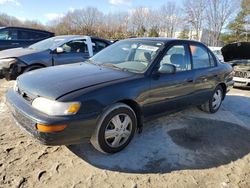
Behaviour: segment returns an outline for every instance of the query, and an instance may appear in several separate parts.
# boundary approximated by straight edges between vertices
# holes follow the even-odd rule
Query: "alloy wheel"
[[[132,132],[132,121],[128,114],[119,114],[117,115],[115,115],[109,122],[105,130],[105,140],[108,145],[113,148],[116,148],[121,146],[127,141],[130,136]]]
[[[222,91],[218,89],[214,94],[212,104],[213,109],[215,109],[215,110],[219,108],[221,104],[222,98]]]

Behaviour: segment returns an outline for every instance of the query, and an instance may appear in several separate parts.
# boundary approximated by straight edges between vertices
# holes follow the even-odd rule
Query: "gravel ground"
[[[250,91],[246,90],[232,89],[225,100],[221,109],[215,114],[207,114],[194,108],[190,108],[178,113],[156,119],[146,123],[143,133],[136,136],[130,145],[122,152],[112,155],[104,155],[95,151],[89,143],[70,146],[65,146],[49,147],[41,145],[17,127],[4,103],[4,97],[6,90],[14,83],[0,80],[0,187],[104,187],[158,187],[217,187],[250,187]]]

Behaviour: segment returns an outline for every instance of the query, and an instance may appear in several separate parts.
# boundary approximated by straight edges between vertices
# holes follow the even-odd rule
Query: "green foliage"
[[[158,29],[156,28],[151,28],[150,30],[149,28],[148,36],[151,37],[159,37]]]
[[[227,27],[229,31],[228,33],[221,36],[221,39],[226,43],[228,43],[240,41],[250,41],[250,1],[248,0],[242,0],[241,5],[241,10],[236,17],[235,20],[230,23],[229,23],[228,27]]]
[[[146,32],[146,30],[144,26],[141,26],[137,31],[137,36],[139,37],[143,37]]]
[[[180,33],[178,37],[178,38],[183,39],[189,39],[189,30],[186,28],[184,28]]]

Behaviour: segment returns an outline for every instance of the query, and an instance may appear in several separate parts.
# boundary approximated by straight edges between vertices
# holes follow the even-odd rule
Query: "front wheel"
[[[221,85],[217,86],[214,92],[212,97],[204,104],[198,107],[203,111],[211,113],[214,113],[218,111],[221,105],[223,99],[223,95],[224,95],[222,87],[220,86]]]
[[[98,150],[104,153],[115,153],[120,151],[126,147],[129,144],[133,137],[135,133],[137,125],[137,121],[136,116],[134,112],[130,107],[126,105],[121,103],[117,103],[106,110],[100,118],[98,122],[97,128],[91,138],[91,142],[94,147]]]

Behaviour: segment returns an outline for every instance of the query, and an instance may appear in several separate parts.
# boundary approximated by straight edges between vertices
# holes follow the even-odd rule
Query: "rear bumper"
[[[13,89],[9,89],[6,96],[7,100],[7,104],[17,124],[20,128],[24,130],[35,138],[43,144],[48,145],[67,145],[79,143],[89,140],[92,134],[95,129],[96,122],[97,120],[98,114],[87,114],[83,115],[83,114],[71,116],[67,116],[53,117],[46,115],[34,109],[29,102],[24,99],[17,93]],[[66,124],[67,126],[63,131],[51,133],[47,133],[39,132],[36,127],[37,123],[48,125],[55,125]]]
[[[233,78],[234,82],[234,86],[237,87],[241,87],[250,88],[250,79],[248,78],[235,77]]]

